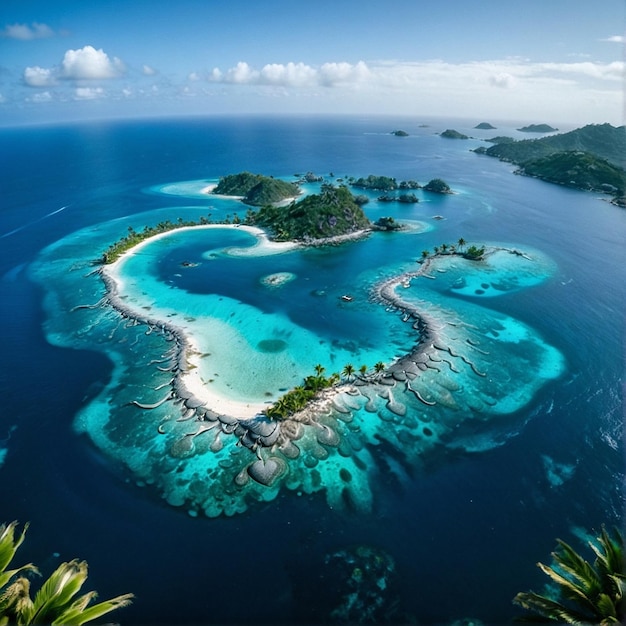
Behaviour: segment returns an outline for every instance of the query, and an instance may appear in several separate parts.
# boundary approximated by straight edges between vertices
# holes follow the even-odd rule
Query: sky
[[[624,101],[626,0],[207,0],[2,0],[0,7],[0,126],[92,119],[237,114],[382,114],[423,117],[442,116],[490,121],[511,120],[553,124],[624,123]]]

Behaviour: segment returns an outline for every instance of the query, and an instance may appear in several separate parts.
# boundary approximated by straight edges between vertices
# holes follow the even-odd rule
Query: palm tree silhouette
[[[596,556],[593,566],[566,543],[557,539],[558,549],[552,553],[553,567],[538,563],[538,567],[556,584],[558,591],[556,599],[551,593],[550,597],[531,592],[521,592],[516,595],[513,602],[534,613],[527,618],[532,621],[555,622],[574,624],[599,624],[603,626],[623,623],[626,616],[626,577],[624,573],[623,539],[616,529],[611,537],[603,527],[600,537],[587,543]]]

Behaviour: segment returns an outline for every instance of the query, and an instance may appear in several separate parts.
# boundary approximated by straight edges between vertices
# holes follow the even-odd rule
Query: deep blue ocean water
[[[626,214],[600,197],[513,175],[511,166],[470,152],[490,133],[471,129],[475,121],[410,119],[374,118],[228,118],[102,123],[0,130],[2,181],[0,225],[3,348],[0,354],[0,520],[31,521],[28,539],[17,555],[50,571],[57,562],[79,556],[90,562],[89,586],[98,590],[103,598],[131,590],[138,598],[114,618],[124,623],[303,623],[325,621],[338,591],[324,563],[325,556],[362,544],[382,549],[395,560],[397,576],[389,596],[397,596],[401,613],[422,623],[446,623],[465,617],[500,625],[518,614],[510,601],[517,591],[540,588],[544,582],[535,562],[547,560],[557,537],[576,543],[582,531],[622,522],[624,460],[622,436],[623,320],[624,302],[623,269]],[[469,241],[502,242],[539,251],[554,263],[554,273],[540,285],[478,303],[524,322],[565,357],[565,373],[543,386],[526,406],[493,430],[494,445],[486,428],[476,446],[484,451],[434,451],[401,480],[391,471],[375,482],[372,513],[330,508],[322,494],[296,496],[291,490],[234,518],[193,518],[164,502],[154,490],[138,488],[125,468],[107,458],[87,437],[74,431],[74,418],[104,389],[115,371],[103,347],[69,349],[47,340],[54,287],[42,281],[42,259],[50,259],[50,247],[79,230],[94,238],[123,235],[130,224],[139,229],[152,218],[196,213],[212,202],[155,192],[163,184],[215,178],[244,170],[284,177],[307,171],[338,176],[379,174],[422,182],[441,176],[458,192],[454,197],[425,197],[413,207],[366,205],[372,218],[387,214],[428,224],[432,228],[418,235],[399,235],[393,244],[381,237],[328,252],[316,250],[285,260],[284,270],[300,275],[318,266],[326,289],[339,294],[359,276],[392,266],[403,267],[427,248],[462,237]],[[294,323],[307,323],[307,312],[287,297],[269,303],[246,285],[271,269],[264,259],[242,267],[237,281],[220,286],[227,297],[246,289],[254,306],[287,312]],[[176,287],[197,293],[206,288],[201,276],[183,272]],[[451,127],[479,139],[444,140],[436,134]],[[179,258],[173,252],[159,268],[166,276]],[[356,323],[348,328],[355,342],[365,332]],[[398,127],[411,133],[405,139],[388,134]],[[523,135],[502,124],[496,134]],[[76,324],[67,311],[67,329]]]

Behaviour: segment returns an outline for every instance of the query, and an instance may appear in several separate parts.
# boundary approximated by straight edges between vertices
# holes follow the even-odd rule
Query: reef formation
[[[251,417],[227,414],[214,410],[189,381],[192,374],[193,347],[182,328],[171,321],[151,316],[149,312],[130,307],[106,268],[99,270],[107,292],[99,306],[112,307],[125,321],[125,328],[145,327],[144,335],[160,336],[164,347],[161,358],[145,364],[156,376],[153,392],[159,394],[153,399],[131,399],[132,408],[147,414],[162,443],[146,445],[144,459],[132,468],[148,484],[155,484],[171,505],[186,506],[191,515],[231,515],[245,511],[252,502],[273,500],[282,488],[309,494],[324,491],[330,506],[366,511],[373,507],[373,477],[385,470],[402,483],[430,451],[443,448],[471,449],[474,435],[497,415],[507,415],[522,407],[545,381],[558,376],[563,368],[560,354],[537,338],[529,328],[510,318],[483,317],[474,310],[471,324],[463,314],[436,303],[436,298],[421,299],[411,283],[445,274],[452,263],[466,264],[461,270],[471,273],[477,263],[449,254],[423,260],[419,267],[381,280],[371,289],[371,299],[385,307],[388,314],[399,316],[414,329],[414,344],[382,371],[355,374],[319,394],[304,410],[280,421],[269,419],[262,411]],[[532,258],[515,250],[492,249],[491,255],[506,254],[532,264]]]

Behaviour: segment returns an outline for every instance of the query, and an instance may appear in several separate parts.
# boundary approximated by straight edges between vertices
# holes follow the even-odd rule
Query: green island
[[[287,207],[267,204],[254,214],[247,223],[266,228],[276,241],[297,241],[308,242],[347,235],[371,228],[372,224],[345,184],[336,187],[328,183],[322,183],[320,193],[307,196],[301,200],[292,202]]]
[[[248,172],[243,172],[223,177],[212,191],[213,194],[242,196],[242,201],[246,204],[257,206],[262,206],[266,204],[279,202],[298,195],[301,191],[296,183],[291,183],[270,177]]]
[[[453,139],[469,139],[469,137],[468,136],[453,129],[447,129],[441,133],[440,136],[444,138]]]
[[[546,133],[558,131],[558,129],[554,128],[547,124],[531,124],[518,129],[516,129],[520,132],[537,133]]]
[[[449,194],[453,193],[449,185],[443,180],[439,178],[436,178],[429,181],[423,188],[426,191],[433,193],[445,194]]]
[[[486,130],[493,130],[497,128],[492,125],[492,124],[485,122],[483,122],[478,124],[473,128],[477,129]]]
[[[403,137],[410,136],[408,135],[410,134],[403,130],[393,130],[391,134],[399,137]]]
[[[591,124],[569,132],[542,138],[516,141],[505,137],[497,137],[488,141],[495,144],[487,148],[482,146],[474,150],[476,153],[496,157],[503,161],[520,165],[518,173],[536,177],[546,181],[565,185],[580,189],[598,191],[613,195],[613,203],[621,206],[625,206],[624,193],[626,185],[626,173],[623,167],[626,150],[626,126],[614,127],[608,124]]]

